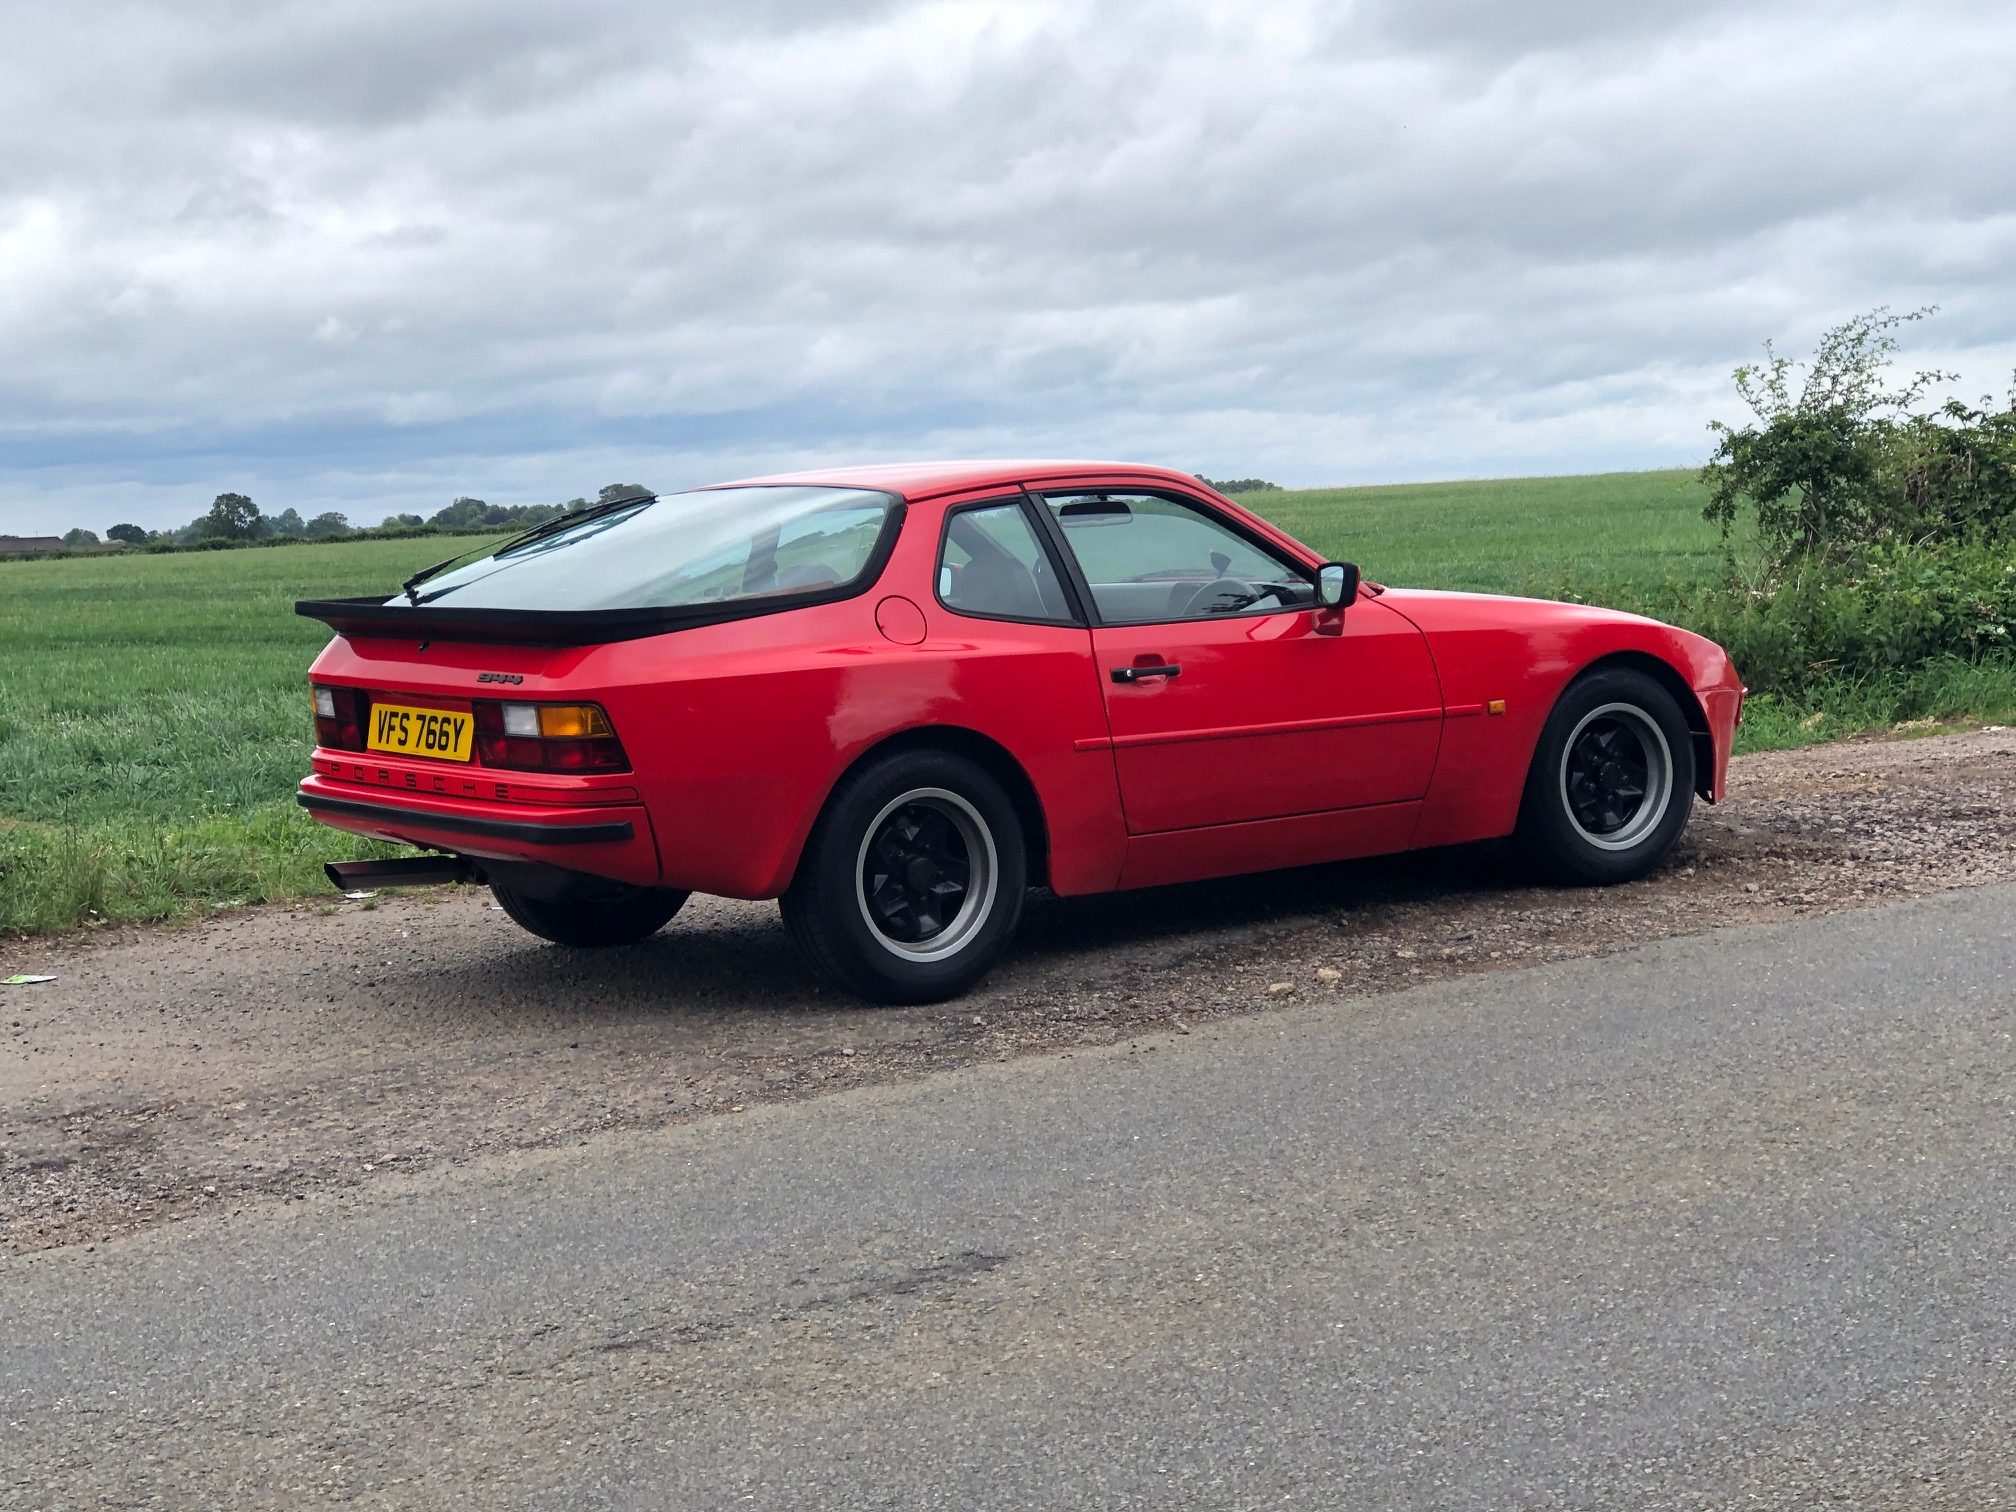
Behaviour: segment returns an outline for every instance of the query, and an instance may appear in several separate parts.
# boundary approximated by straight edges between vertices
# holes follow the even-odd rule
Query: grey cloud
[[[184,59],[182,67],[165,80],[159,98],[164,107],[272,117],[309,125],[379,128],[481,100],[493,109],[535,105],[552,92],[583,88],[596,61],[598,36],[581,34],[568,6],[461,4],[433,8],[404,4],[374,4],[349,7],[277,7],[246,12],[241,20],[210,34],[210,45]]]
[[[293,2],[215,12],[199,27],[205,43],[164,78],[163,104],[326,125],[381,129],[449,110],[487,116],[524,113],[568,97],[585,97],[633,72],[640,58],[683,62],[695,46],[728,37],[758,38],[799,27],[861,21],[886,8],[883,4],[828,5],[809,0],[690,0],[675,7],[628,0],[431,0],[352,0],[344,6]]]
[[[1499,62],[1536,50],[1584,52],[1593,46],[1621,41],[1643,42],[1646,38],[1699,23],[1707,15],[1737,8],[1742,0],[1676,5],[1608,0],[1410,0],[1360,0],[1330,38],[1333,47],[1362,47],[1367,39],[1377,39],[1402,50],[1446,53]]]
[[[1727,370],[1770,334],[1797,346],[1835,318],[1880,301],[1948,304],[1925,335],[1994,382],[2016,339],[2016,165],[1999,145],[2016,133],[2016,15],[1975,4],[1589,6],[1331,5],[965,6],[373,4],[136,6],[121,27],[40,12],[0,82],[0,525],[63,524],[78,490],[127,489],[164,523],[256,478],[277,507],[430,508],[463,489],[511,499],[573,493],[620,474],[662,483],[882,452],[1113,452],[1304,482],[1692,460],[1707,416],[1728,410]]]

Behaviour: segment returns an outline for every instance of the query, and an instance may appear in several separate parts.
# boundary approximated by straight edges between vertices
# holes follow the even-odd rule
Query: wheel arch
[[[1633,649],[1604,654],[1577,671],[1563,686],[1555,703],[1584,678],[1599,672],[1614,670],[1634,670],[1649,676],[1674,698],[1689,729],[1694,759],[1694,793],[1712,802],[1715,767],[1714,741],[1704,703],[1675,665],[1652,653]]]
[[[1034,783],[1020,761],[1002,743],[965,726],[931,725],[912,727],[884,737],[860,752],[837,774],[822,795],[811,823],[792,856],[784,885],[788,887],[802,861],[810,829],[823,817],[834,793],[846,779],[869,762],[899,752],[927,750],[951,752],[974,762],[1000,783],[1014,805],[1026,835],[1028,882],[1035,887],[1049,884],[1049,828],[1046,814]]]

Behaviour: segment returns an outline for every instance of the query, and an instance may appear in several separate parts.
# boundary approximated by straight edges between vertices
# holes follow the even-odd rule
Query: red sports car
[[[632,943],[663,927],[693,891],[780,902],[789,933],[818,973],[866,998],[916,1003],[958,994],[1008,946],[1032,884],[1068,897],[1509,836],[1556,879],[1605,883],[1642,876],[1668,852],[1698,796],[1719,800],[1743,690],[1725,652],[1701,636],[1628,614],[1560,603],[1379,587],[1178,471],[1108,463],[996,462],[844,467],[595,506],[411,579],[396,596],[300,603],[338,633],[311,669],[318,744],[298,801],[323,823],[440,854],[331,867],[338,882],[485,881],[509,916],[537,935],[570,947]]]

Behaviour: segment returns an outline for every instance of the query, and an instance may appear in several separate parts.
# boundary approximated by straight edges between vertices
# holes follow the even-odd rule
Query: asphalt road
[[[685,1508],[2006,1507],[2016,1496],[2016,889],[1993,887],[1877,910],[1670,941],[1633,952],[1223,1022],[1203,1031],[969,1069],[388,1180],[367,1188],[0,1262],[0,1498],[8,1507],[402,1505]]]
[[[1013,954],[976,990],[953,1004],[875,1009],[812,983],[783,937],[775,906],[695,898],[667,930],[638,946],[585,953],[549,947],[511,924],[480,889],[436,889],[216,912],[178,927],[111,926],[61,938],[0,939],[0,981],[18,972],[50,980],[0,989],[0,1255],[106,1242],[201,1216],[248,1215],[296,1198],[318,1201],[428,1169],[477,1162],[1022,1056],[1084,1050],[1162,1029],[1198,1029],[1294,1001],[1336,1003],[1436,981],[1600,954],[1729,925],[1781,921],[2016,879],[2016,732],[1992,729],[1928,739],[1858,742],[1736,757],[1731,799],[1696,814],[1670,862],[1640,882],[1599,890],[1535,886],[1512,848],[1476,847],[1090,898],[1032,898]]]

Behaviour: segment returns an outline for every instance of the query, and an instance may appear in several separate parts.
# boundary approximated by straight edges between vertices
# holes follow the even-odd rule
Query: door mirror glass
[[[1360,578],[1359,569],[1354,563],[1325,563],[1317,571],[1317,598],[1320,605],[1327,608],[1342,608],[1354,601],[1357,595]]]

